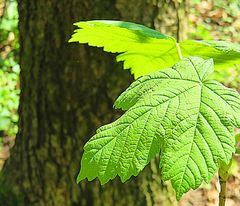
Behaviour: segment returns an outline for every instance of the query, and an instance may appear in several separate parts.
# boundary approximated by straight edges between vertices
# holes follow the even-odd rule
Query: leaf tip
[[[73,38],[71,37],[68,41],[68,43],[70,43],[75,42]]]
[[[183,194],[181,193],[177,193],[176,196],[177,201],[179,201],[181,198]]]
[[[80,182],[81,181],[86,177],[82,177],[81,173],[80,171],[77,177],[76,182],[78,185]]]

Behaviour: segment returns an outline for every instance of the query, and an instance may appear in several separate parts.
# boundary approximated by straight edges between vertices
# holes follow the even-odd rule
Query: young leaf
[[[88,21],[84,22],[79,22],[74,24],[80,28],[80,29],[75,30],[75,34],[72,35],[70,42],[88,43],[91,46],[104,47],[104,51],[116,53],[122,53],[117,57],[117,61],[124,61],[124,69],[130,69],[134,76],[136,78],[154,71],[172,66],[175,62],[179,60],[176,46],[176,42],[174,38],[163,35],[156,31],[141,25],[133,23],[117,21]]]
[[[233,67],[235,66],[233,65],[239,65],[240,67],[240,45],[229,42],[221,41],[214,41],[208,40],[210,41],[204,40],[200,41],[190,40],[185,40],[180,43],[180,47],[184,57],[194,56],[198,56],[204,58],[213,58],[214,60],[215,70],[220,70],[227,69]]]
[[[130,178],[132,175],[136,176],[149,162],[161,150],[160,164],[163,180],[171,180],[178,199],[191,188],[195,189],[204,181],[209,182],[219,166],[219,160],[227,164],[230,160],[235,149],[235,141],[233,133],[234,127],[240,127],[240,96],[236,91],[227,88],[215,81],[208,79],[213,70],[213,61],[191,56],[190,58],[181,60],[171,68],[155,72],[138,79],[124,92],[120,96],[115,103],[115,107],[128,110],[119,119],[112,123],[104,126],[97,130],[97,132],[87,143],[84,148],[84,152],[81,163],[81,169],[77,179],[78,182],[85,178],[92,180],[97,177],[103,185],[118,174],[123,182]]]
[[[133,23],[118,21],[98,20],[96,21],[83,21],[74,24],[80,28],[80,29],[75,30],[75,34],[72,35],[70,42],[88,43],[91,46],[104,47],[104,51],[116,53],[122,53],[117,56],[117,61],[124,61],[124,69],[130,69],[135,78],[142,76],[161,69],[170,67],[180,60],[176,41],[174,38],[167,36],[145,26]],[[179,43],[180,50],[182,51],[182,55],[186,58],[190,56],[198,56],[204,58],[204,59],[213,58],[216,69],[227,69],[234,66],[236,64],[240,64],[240,45],[222,41],[204,41],[186,40]]]

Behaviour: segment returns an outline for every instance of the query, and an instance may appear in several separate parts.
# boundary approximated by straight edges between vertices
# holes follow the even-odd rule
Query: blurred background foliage
[[[239,44],[240,34],[240,0],[208,0],[204,1],[198,0],[192,0],[191,3],[189,19],[190,19],[189,37],[195,39],[218,40],[222,40],[234,42]]]
[[[17,131],[17,124],[18,118],[17,111],[19,100],[20,87],[19,84],[19,73],[18,54],[19,50],[18,29],[18,19],[17,4],[16,0],[0,0],[0,143],[3,152],[4,150],[4,146],[9,145],[9,138],[15,139]],[[194,0],[190,1],[189,14],[189,24],[188,31],[190,40],[191,39],[224,40],[239,43],[240,37],[240,0],[207,0],[203,1],[199,0]],[[228,70],[215,73],[215,78],[227,85],[239,89],[240,81],[240,68],[236,67]],[[7,158],[8,153],[0,153],[0,158]]]
[[[0,160],[0,169],[2,166],[3,162],[9,155],[8,149],[9,143],[15,138],[17,131],[17,124],[18,118],[17,111],[19,100],[19,95],[20,91],[19,84],[19,73],[18,54],[19,50],[18,29],[17,27],[18,23],[18,19],[17,4],[16,0],[0,0],[0,143],[1,147]]]

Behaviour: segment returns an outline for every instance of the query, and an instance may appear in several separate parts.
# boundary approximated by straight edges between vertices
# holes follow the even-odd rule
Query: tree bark
[[[112,121],[120,115],[120,111],[114,111],[112,106],[116,98],[129,84],[133,80],[129,72],[123,71],[120,64],[115,63],[114,55],[106,54],[99,49],[73,43],[69,45],[68,40],[74,28],[72,24],[76,21],[94,19],[114,19],[141,23],[159,30],[166,34],[172,35],[179,39],[184,38],[185,30],[180,32],[183,20],[179,12],[187,11],[185,1],[180,4],[172,0],[65,0],[18,0],[19,10],[21,85],[21,92],[19,112],[20,117],[18,134],[15,145],[11,152],[11,156],[4,169],[4,185],[12,191],[12,196],[18,199],[13,204],[9,199],[4,205],[15,206],[20,205],[21,201],[24,206],[73,206],[77,205],[102,206],[115,205],[119,206],[128,205],[176,205],[172,190],[168,185],[161,182],[157,158],[136,177],[131,178],[127,183],[121,184],[118,178],[101,187],[97,179],[91,182],[83,181],[78,186],[75,181],[80,165],[80,160],[84,144],[95,132],[96,128]]]

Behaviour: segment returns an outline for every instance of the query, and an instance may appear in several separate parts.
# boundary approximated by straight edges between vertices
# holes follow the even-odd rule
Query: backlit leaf
[[[186,192],[190,189],[196,189],[204,181],[209,182],[219,166],[219,161],[228,164],[235,149],[235,139],[233,132],[235,127],[240,127],[240,96],[237,91],[230,89],[215,81],[208,78],[213,71],[213,63],[212,59],[205,60],[198,57],[192,57],[181,60],[171,68],[151,73],[137,80],[124,92],[120,96],[115,103],[115,107],[127,110],[119,119],[98,129],[96,134],[86,143],[81,163],[81,169],[77,180],[78,182],[85,178],[92,180],[98,177],[102,185],[118,175],[123,182],[129,179],[132,175],[136,176],[149,162],[156,154],[160,153],[160,165],[163,179],[171,181],[176,193],[178,199]]]
[[[162,34],[157,31],[141,25],[133,23],[118,21],[99,20],[95,21],[83,21],[74,24],[79,27],[72,36],[70,42],[88,43],[91,46],[103,47],[105,52],[120,53],[117,57],[117,61],[124,61],[124,69],[131,69],[131,73],[133,73],[135,78],[145,75],[158,70],[170,67],[180,60],[177,47],[176,40],[173,38]],[[221,70],[231,68],[236,65],[240,65],[240,46],[237,44],[221,41],[205,41],[185,40],[178,43],[183,56],[186,58],[190,56],[198,56],[204,58],[204,59],[213,58],[216,70]]]

